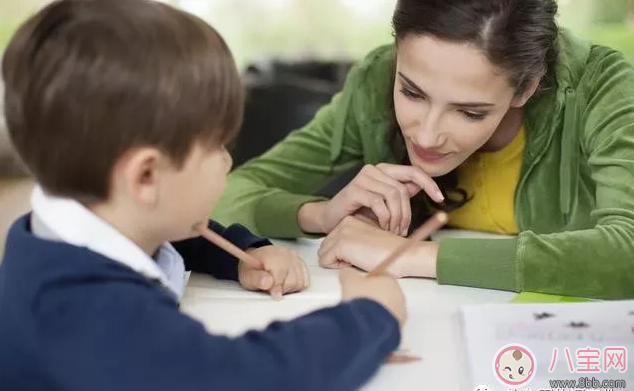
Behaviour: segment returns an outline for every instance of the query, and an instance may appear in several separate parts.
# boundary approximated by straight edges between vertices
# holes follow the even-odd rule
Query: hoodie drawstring
[[[572,207],[577,192],[579,169],[579,153],[578,130],[578,124],[579,116],[575,92],[571,87],[565,88],[565,110],[561,146],[560,175],[560,210],[567,220]]]

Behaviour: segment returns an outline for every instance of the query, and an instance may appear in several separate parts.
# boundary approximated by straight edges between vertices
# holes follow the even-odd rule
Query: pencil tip
[[[446,212],[439,212],[435,215],[438,217],[436,217],[439,222],[443,224],[447,222],[448,220],[448,216]]]

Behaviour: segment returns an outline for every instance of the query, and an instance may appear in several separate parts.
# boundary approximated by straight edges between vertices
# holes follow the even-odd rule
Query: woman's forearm
[[[399,277],[409,277],[436,278],[437,275],[436,270],[438,247],[438,242],[420,242],[420,244],[411,249],[400,263],[399,268]]]

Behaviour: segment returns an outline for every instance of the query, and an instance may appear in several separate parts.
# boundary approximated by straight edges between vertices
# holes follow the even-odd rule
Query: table
[[[435,280],[417,279],[400,279],[406,297],[409,317],[403,332],[402,347],[422,357],[422,361],[404,365],[386,365],[364,386],[363,391],[392,390],[445,390],[454,391],[472,390],[474,386],[468,378],[458,309],[463,305],[510,302],[515,293],[463,287],[438,285]],[[238,335],[250,329],[262,329],[272,321],[291,319],[319,308],[336,304],[341,296],[337,271],[324,269],[318,266],[316,253],[321,240],[299,239],[295,241],[276,241],[277,244],[289,247],[297,251],[307,263],[311,274],[311,287],[303,292],[287,296],[281,301],[275,302],[266,294],[246,291],[233,282],[219,281],[203,274],[192,274],[181,303],[183,311],[203,323],[209,332],[231,335]]]

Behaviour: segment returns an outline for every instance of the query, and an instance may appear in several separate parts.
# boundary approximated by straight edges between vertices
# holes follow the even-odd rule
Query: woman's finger
[[[376,193],[369,191],[362,187],[354,183],[351,183],[343,190],[347,192],[345,195],[349,202],[355,205],[355,211],[364,206],[370,208],[377,218],[382,229],[387,230],[389,229],[390,219],[390,212],[382,196]]]
[[[398,235],[402,235],[406,234],[411,222],[411,212],[410,193],[404,184],[386,174],[378,168],[373,166],[373,170],[368,170],[368,174],[376,180],[381,182],[389,186],[391,190],[391,197],[398,198],[398,203],[400,207],[400,213],[392,217],[397,217],[392,222],[394,225],[390,231]],[[397,201],[393,201],[394,204]]]
[[[400,233],[401,221],[403,217],[403,202],[409,203],[409,198],[406,196],[404,186],[401,191],[398,182],[390,178],[385,174],[374,168],[374,172],[370,171],[359,177],[355,182],[358,186],[382,197],[388,209],[390,215],[387,229],[391,232],[398,234]],[[389,183],[390,180],[395,183]]]
[[[428,175],[418,168],[413,166],[397,165],[386,163],[381,163],[376,166],[380,170],[401,183],[412,182],[419,186],[433,200],[438,203],[442,202],[444,200],[444,196],[435,181]]]

